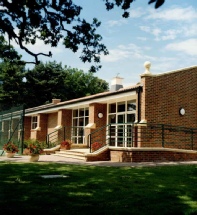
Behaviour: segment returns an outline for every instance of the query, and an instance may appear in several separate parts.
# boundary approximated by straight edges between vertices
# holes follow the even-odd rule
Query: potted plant
[[[20,150],[18,150],[18,146],[17,146],[13,143],[11,142],[9,142],[5,144],[4,143],[3,150],[6,151],[6,154],[8,158],[14,157],[15,153],[16,153]]]
[[[42,143],[38,142],[40,141],[34,140],[29,143],[28,144],[24,151],[24,154],[29,155],[30,155],[30,162],[34,162],[39,160],[39,155],[43,153],[43,148]]]
[[[61,149],[70,150],[72,144],[70,140],[65,140],[60,143],[60,147]]]

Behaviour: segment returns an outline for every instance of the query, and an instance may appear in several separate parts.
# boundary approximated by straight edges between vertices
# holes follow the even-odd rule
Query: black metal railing
[[[197,128],[190,128],[170,125],[162,124],[152,124],[146,123],[142,124],[128,123],[124,123],[120,124],[109,124],[105,126],[100,128],[88,135],[88,140],[90,148],[90,152],[93,152],[107,145],[117,147],[160,147],[182,149],[197,150]]]
[[[111,124],[104,126],[96,130],[88,135],[88,144],[90,148],[90,153],[98,150],[107,145],[111,142],[110,136],[106,134],[110,131],[110,128]]]
[[[52,132],[46,136],[46,144],[48,148],[50,148],[55,146],[59,144],[63,141],[65,140],[69,140],[73,143],[76,143],[76,139],[79,141],[77,142],[83,143],[84,131],[85,130],[81,127],[73,126],[74,127],[66,126]]]

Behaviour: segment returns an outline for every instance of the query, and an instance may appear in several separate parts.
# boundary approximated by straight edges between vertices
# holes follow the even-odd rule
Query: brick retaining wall
[[[197,151],[187,150],[168,149],[164,148],[156,149],[150,149],[152,148],[147,149],[139,148],[141,149],[122,150],[118,150],[114,149],[110,150],[110,158],[112,162],[150,162],[179,161],[196,161],[197,159]]]

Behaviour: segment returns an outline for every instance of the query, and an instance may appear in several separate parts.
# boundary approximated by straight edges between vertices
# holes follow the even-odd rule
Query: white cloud
[[[161,32],[161,29],[157,28],[155,28],[152,30],[152,34],[157,37],[161,34],[162,30]]]
[[[146,14],[145,10],[141,8],[136,8],[134,11],[133,9],[129,11],[130,15],[130,18],[139,18],[144,15]]]
[[[162,32],[160,28],[153,28],[146,26],[141,26],[139,27],[142,31],[155,35],[153,36],[158,37]]]
[[[129,22],[125,19],[121,19],[119,20],[109,20],[107,23],[107,24],[109,27],[120,26],[128,23]]]
[[[145,37],[137,37],[137,39],[143,41],[147,41],[147,38]]]
[[[29,44],[25,46],[32,52],[35,53],[39,53],[41,52],[46,53],[48,54],[50,50],[53,53],[51,54],[55,54],[63,52],[64,47],[63,46],[63,45],[58,45],[58,47],[52,47],[49,45],[44,44],[44,42],[40,40],[37,40],[36,44],[34,45]],[[17,42],[12,42],[12,45],[18,50],[22,50],[20,49],[18,44],[15,43]],[[61,44],[61,42],[59,43]]]
[[[139,26],[140,29],[145,32],[150,33],[151,32],[151,28],[147,26]]]
[[[182,30],[185,36],[191,37],[196,36],[197,36],[197,24],[190,24],[192,25],[183,26]]]
[[[164,32],[163,31],[163,36],[160,38],[163,40],[173,40],[177,38],[178,34],[182,33],[184,31],[182,29],[178,30],[179,29],[171,29],[169,30],[168,30]]]
[[[147,19],[157,19],[171,21],[192,21],[192,20],[197,18],[197,13],[196,9],[195,9],[191,6],[190,6],[186,8],[176,7],[174,7],[169,9],[163,10],[150,10],[151,12],[152,13],[145,18]]]
[[[149,50],[150,48],[148,47],[142,48],[131,43],[126,46],[124,45],[120,45],[115,49],[109,49],[109,55],[105,56],[101,56],[102,63],[103,62],[115,62],[127,59],[144,59],[145,62],[146,60],[147,59],[152,60],[156,58],[149,56],[148,56],[144,54],[144,50]]]
[[[192,56],[196,56],[197,54],[197,48],[196,50],[197,44],[197,39],[187,39],[189,40],[184,40],[186,41],[172,43],[167,45],[166,48],[167,50],[176,51],[182,52],[188,55]]]

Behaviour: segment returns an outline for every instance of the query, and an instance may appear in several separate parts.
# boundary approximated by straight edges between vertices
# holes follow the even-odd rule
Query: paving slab
[[[167,166],[180,165],[197,165],[197,161],[192,161],[172,162],[139,162],[141,163],[125,162],[126,163],[120,162],[102,161],[86,162],[82,160],[72,159],[74,158],[68,158],[56,156],[51,154],[52,155],[40,155],[40,157],[38,163],[43,163],[41,162],[50,163],[59,163],[64,164],[83,165],[105,166],[124,167],[124,166],[131,167],[145,167],[143,166],[151,167],[169,165]],[[17,155],[16,155],[12,158],[7,158],[7,157],[3,155],[4,156],[0,156],[0,162],[10,162],[8,163],[16,162],[29,163],[29,156]]]

